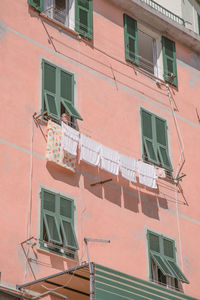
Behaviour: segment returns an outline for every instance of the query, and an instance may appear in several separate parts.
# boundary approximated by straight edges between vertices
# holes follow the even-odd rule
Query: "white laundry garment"
[[[128,180],[133,181],[131,182],[136,182],[136,176],[137,164],[137,160],[134,159],[129,157],[122,154],[119,154],[120,158],[120,170],[122,174],[122,176]]]
[[[162,178],[166,178],[166,174],[165,169],[158,167],[156,167],[156,173],[157,177]]]
[[[119,173],[119,154],[118,152],[106,147],[102,145],[101,150],[101,168],[115,175],[118,175]]]
[[[138,161],[137,164],[137,170],[139,174],[139,182],[142,184],[154,189],[158,187],[157,186],[156,179],[157,179],[155,167],[144,162],[140,161]]]
[[[80,160],[82,160],[90,164],[95,166],[99,166],[100,160],[100,158],[101,144],[86,136],[82,134],[80,136]]]
[[[77,148],[79,140],[80,133],[78,131],[62,122],[62,146],[64,150],[72,154],[73,155],[77,155]]]

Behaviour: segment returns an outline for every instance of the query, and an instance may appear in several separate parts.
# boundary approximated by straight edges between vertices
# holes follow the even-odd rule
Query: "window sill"
[[[50,256],[51,255],[57,258],[62,259],[66,261],[67,261],[71,260],[70,261],[74,262],[78,261],[77,251],[74,252],[74,258],[71,257],[66,255],[63,253],[57,253],[52,250],[51,250],[47,247],[41,245],[40,247],[38,244],[37,251],[38,252],[42,254]]]
[[[172,88],[177,89],[177,86],[172,83],[168,82],[163,79],[159,77],[158,77],[142,68],[135,63],[128,60],[126,60],[126,65],[127,65],[132,68],[134,68],[134,69],[136,73],[138,72],[149,78],[154,81],[155,81],[158,86],[161,85],[166,85],[164,86],[168,85]]]
[[[77,38],[79,38],[79,33],[60,23],[54,19],[49,17],[43,13],[40,13],[40,16],[51,23],[52,23],[61,29],[65,31],[71,35]]]

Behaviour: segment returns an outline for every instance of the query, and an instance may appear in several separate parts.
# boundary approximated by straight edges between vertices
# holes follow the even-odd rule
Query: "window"
[[[162,49],[163,55],[164,73],[164,77],[165,81],[170,83],[174,85],[175,86],[177,86],[178,83],[177,78],[177,73],[176,54],[175,43],[167,38],[163,36],[162,39]]]
[[[165,81],[177,86],[176,56],[175,43],[172,41],[162,36],[162,46],[161,48],[160,36],[146,28],[140,24],[138,24],[136,20],[125,14],[124,15],[124,28],[125,50],[125,56],[126,60],[130,61],[149,73],[154,75],[158,77],[163,77]],[[161,60],[158,54],[162,51],[163,55],[163,66]],[[164,67],[163,75],[161,73],[161,69],[162,71]]]
[[[60,120],[61,115],[66,112],[70,115],[72,119],[74,118],[82,120],[80,115],[74,106],[74,75],[48,62],[44,61],[42,63],[43,72],[42,93],[42,112],[47,111],[47,114],[53,118],[53,119]]]
[[[36,9],[40,12],[42,12],[48,16],[48,17],[53,19],[62,24],[72,29],[72,30],[76,30],[79,34],[89,39],[93,39],[93,13],[92,0],[28,0],[29,5],[30,5]]]
[[[43,189],[41,191],[41,226],[40,235],[41,245],[47,247],[51,250],[55,251],[59,253],[66,253],[64,254],[72,253],[78,249],[78,245],[74,229],[74,201],[59,194]]]
[[[172,167],[169,155],[168,146],[167,131],[167,127],[166,120],[163,119],[143,109],[141,109],[141,122],[142,138],[143,160],[148,161],[167,169],[167,170],[172,171]]]
[[[172,240],[163,236],[153,232],[147,231],[148,246],[150,263],[150,279],[155,282],[172,288],[179,289],[180,282],[189,283],[189,282],[182,272],[178,266],[176,262],[176,251],[175,244],[174,240]]]

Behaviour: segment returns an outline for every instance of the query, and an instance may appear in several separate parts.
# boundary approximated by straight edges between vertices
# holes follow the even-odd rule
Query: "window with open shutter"
[[[42,97],[43,101],[42,102],[42,108],[43,112],[46,111],[49,116],[56,120],[60,120],[61,114],[65,112],[71,117],[77,119],[82,120],[82,118],[74,106],[74,76],[73,74],[62,69],[48,62],[43,61],[43,80]]]
[[[163,57],[164,73],[164,77],[165,81],[169,82],[176,86],[177,86],[178,83],[177,78],[177,71],[176,56],[176,52],[175,43],[167,38],[163,36],[162,37],[162,47]]]
[[[148,246],[149,250],[150,266],[151,273],[150,276],[152,280],[166,285],[169,283],[169,285],[174,285],[174,288],[178,288],[178,281],[183,281],[181,282],[189,283],[189,282],[183,273],[178,266],[176,262],[175,246],[175,242],[172,240],[163,236],[153,232],[147,231]]]
[[[28,4],[33,7],[40,12],[42,12],[44,9],[44,0],[28,0]]]
[[[92,39],[93,37],[93,9],[92,0],[76,0],[75,3],[75,23],[76,21],[75,27],[76,31],[80,34],[88,38],[88,39]]]
[[[143,109],[141,109],[141,121],[142,135],[143,155],[143,159],[161,166],[169,170],[172,170],[172,167],[170,159],[168,150],[167,127],[166,121],[155,115]]]
[[[56,251],[62,253],[62,249],[71,249],[72,252],[78,249],[78,244],[74,228],[74,201],[59,194],[43,189],[41,191],[41,236],[40,238],[42,242],[41,244],[43,247],[46,241],[47,243],[47,247]]]
[[[124,33],[125,51],[125,57],[128,61],[136,63],[138,65],[139,65],[138,50],[138,38],[137,21],[125,14],[124,15]]]

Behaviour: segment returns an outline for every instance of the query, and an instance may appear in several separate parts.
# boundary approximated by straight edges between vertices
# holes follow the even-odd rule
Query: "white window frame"
[[[67,27],[68,27],[73,30],[75,30],[75,0],[65,0],[66,2],[66,6],[68,10],[69,11],[65,14],[67,15],[65,23],[60,23]],[[46,14],[49,18],[54,19],[54,20],[59,22],[58,20],[54,18],[53,11],[54,6],[55,8],[55,1],[57,0],[44,0],[44,14]]]
[[[163,80],[163,67],[162,48],[161,37],[160,33],[150,29],[151,28],[148,28],[144,25],[138,22],[138,31],[141,31],[153,38],[154,42],[153,43],[153,51],[154,69],[154,76],[159,78]]]

